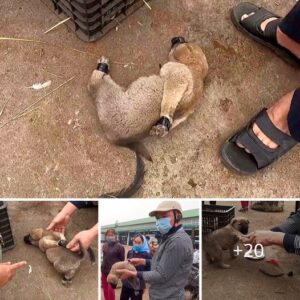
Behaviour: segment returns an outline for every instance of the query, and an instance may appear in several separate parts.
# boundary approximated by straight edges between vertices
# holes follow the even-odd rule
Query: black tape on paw
[[[169,118],[163,116],[163,117],[160,118],[156,124],[157,125],[162,125],[169,131],[171,127],[171,122]]]
[[[109,68],[107,64],[105,63],[100,63],[98,64],[96,69],[105,73],[106,74],[108,74]]]
[[[184,37],[180,36],[179,37],[175,37],[171,39],[171,45],[172,49],[175,45],[185,43],[187,42],[185,40]]]

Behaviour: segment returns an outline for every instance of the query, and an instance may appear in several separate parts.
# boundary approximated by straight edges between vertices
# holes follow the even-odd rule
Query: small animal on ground
[[[243,217],[238,217],[232,219],[228,225],[222,228],[216,230],[208,234],[203,236],[203,247],[206,258],[210,263],[215,263],[221,268],[230,268],[230,265],[223,262],[223,250],[229,250],[232,259],[236,257],[234,251],[235,247],[239,241],[241,236],[247,234],[249,229],[249,220]]]
[[[93,264],[95,261],[95,256],[92,249],[90,248],[87,250],[83,247],[81,242],[79,241],[80,248],[80,252],[73,252],[66,248],[67,242],[65,236],[61,233],[45,230],[41,228],[32,229],[28,235],[24,236],[24,242],[39,248],[43,252],[45,253],[47,258],[53,265],[55,270],[63,276],[62,282],[65,286],[69,286],[72,282],[72,280],[79,268],[82,261],[86,259],[88,255]]]
[[[142,143],[143,139],[149,136],[163,137],[187,119],[196,109],[202,101],[203,95],[204,80],[208,72],[208,64],[205,55],[198,44],[188,42],[182,37],[174,37],[171,42],[171,49],[169,53],[168,62],[161,67],[159,75],[151,75],[147,77],[140,77],[125,88],[117,84],[109,74],[109,58],[103,57],[98,60],[97,69],[93,71],[88,86],[88,90],[95,102],[101,127],[108,141],[116,145],[127,147],[135,151],[137,159],[136,177],[130,186],[114,196],[119,197],[130,197],[139,189],[143,182],[144,172],[144,164],[140,156],[152,161],[151,155]]]

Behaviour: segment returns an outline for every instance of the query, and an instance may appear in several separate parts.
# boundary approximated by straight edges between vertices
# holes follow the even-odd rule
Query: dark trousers
[[[142,300],[143,292],[143,290],[135,291],[137,290],[130,289],[123,285],[121,293],[120,300]]]
[[[289,13],[284,17],[282,21],[279,25],[280,30],[285,34],[296,42],[300,43],[300,2],[295,5]],[[288,114],[288,118],[287,118],[289,130],[292,137],[300,143],[300,89],[297,89],[294,94],[291,104],[290,110]]]
[[[272,231],[279,232],[287,233],[292,234],[300,235],[300,210],[297,211],[297,212],[289,217],[281,224],[271,229]]]
[[[279,26],[280,30],[287,35],[292,39],[299,43],[300,43],[300,3],[297,3],[293,8],[283,19]]]

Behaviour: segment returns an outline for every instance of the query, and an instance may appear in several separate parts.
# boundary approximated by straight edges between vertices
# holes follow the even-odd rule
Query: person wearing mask
[[[137,277],[150,285],[149,292],[149,300],[163,299],[174,300],[184,300],[184,288],[187,283],[192,266],[193,260],[193,251],[192,240],[184,230],[181,223],[183,213],[180,204],[176,201],[163,201],[158,206],[156,210],[152,211],[149,215],[156,218],[156,225],[158,230],[162,236],[162,240],[157,252],[151,260],[142,258],[132,258],[130,261],[133,265],[150,267],[150,271],[131,271],[124,269],[117,270],[123,279],[133,277]]]
[[[155,253],[156,253],[159,246],[158,241],[156,238],[150,238],[149,242],[149,246],[151,255],[151,257],[153,257]]]
[[[117,241],[116,236],[116,231],[113,229],[107,229],[105,236],[106,242],[102,245],[103,256],[103,260],[101,266],[101,283],[105,300],[115,300],[115,292],[113,288],[109,285],[107,281],[107,277],[110,271],[113,264],[117,262],[125,260],[125,250],[123,246]]]
[[[134,237],[133,242],[133,246],[131,250],[127,252],[127,257],[128,261],[129,261],[134,258],[152,259],[151,258],[150,250],[149,248],[147,240],[144,235],[138,234]],[[142,280],[139,281],[139,288],[138,290],[134,290],[128,280],[124,280],[121,293],[120,300],[142,300],[144,290],[146,286],[145,287],[145,282]],[[142,265],[135,268],[139,271],[146,271],[150,269],[145,266]]]

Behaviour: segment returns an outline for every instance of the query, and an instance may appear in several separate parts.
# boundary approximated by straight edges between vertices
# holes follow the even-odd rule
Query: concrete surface
[[[229,9],[240,0],[175,0],[151,0],[152,11],[145,6],[96,43],[83,43],[64,25],[46,35],[42,33],[60,20],[40,1],[30,1],[12,0],[0,2],[0,10],[3,14],[0,21],[0,35],[41,40],[47,43],[0,41],[0,106],[8,100],[7,107],[0,119],[2,124],[35,100],[76,74],[75,79],[44,100],[36,110],[0,129],[1,146],[0,165],[0,195],[7,197],[79,197],[96,196],[104,192],[114,191],[127,186],[133,177],[135,164],[134,156],[130,151],[110,145],[103,136],[97,120],[95,108],[86,91],[86,85],[98,57],[104,54],[114,62],[110,72],[117,82],[126,86],[141,75],[148,75],[159,72],[159,63],[165,63],[172,36],[183,35],[202,46],[207,56],[210,67],[203,103],[191,118],[167,137],[163,139],[148,138],[145,143],[154,158],[154,164],[146,163],[147,171],[144,185],[137,197],[283,197],[299,197],[298,187],[300,158],[298,146],[272,167],[253,177],[242,177],[226,169],[220,161],[219,150],[226,138],[264,106],[268,106],[280,96],[299,86],[299,71],[292,68],[268,50],[256,44],[237,31],[230,22]],[[262,4],[282,15],[288,12],[295,0],[252,0],[258,4]],[[36,82],[42,82],[50,79],[54,82],[49,89],[35,92],[25,88]],[[71,49],[80,49],[82,53]],[[125,68],[127,63],[134,63]]]
[[[28,274],[28,267],[18,271],[13,280],[0,290],[0,300],[17,300],[21,299],[28,300],[53,300],[57,299],[66,300],[87,300],[85,299],[97,300],[98,288],[98,245],[97,240],[91,244],[96,256],[96,264],[92,265],[89,260],[83,261],[78,272],[75,276],[72,285],[68,287],[63,286],[61,282],[61,277],[54,269],[45,256],[38,248],[28,245],[23,242],[23,238],[33,227],[46,227],[53,218],[65,204],[65,202],[14,202],[10,201],[8,205],[8,210],[16,246],[14,249],[8,251],[3,254],[3,261],[17,262],[18,261],[27,260],[28,265],[32,265],[32,273]],[[67,238],[71,238],[80,231],[92,227],[98,220],[98,212],[97,208],[88,208],[75,213],[72,217],[67,229]]]
[[[202,283],[203,299],[219,300],[226,299],[238,300],[242,299],[249,300],[259,299],[270,300],[279,300],[286,299],[295,300],[299,299],[300,287],[300,257],[297,255],[289,254],[282,248],[274,246],[264,248],[267,257],[276,259],[280,264],[286,274],[293,270],[293,277],[285,276],[275,278],[266,276],[258,270],[263,261],[256,261],[245,259],[241,253],[235,260],[229,259],[229,253],[224,253],[225,262],[231,265],[231,269],[220,269],[214,265],[208,264],[203,256],[203,281]],[[236,206],[236,216],[243,216],[248,218],[250,222],[250,226],[249,231],[258,230],[267,230],[281,223],[295,208],[295,201],[284,202],[284,212],[276,213],[269,213],[250,210],[246,213],[237,212],[241,204],[237,201],[234,202],[219,202],[216,204],[231,205]]]

